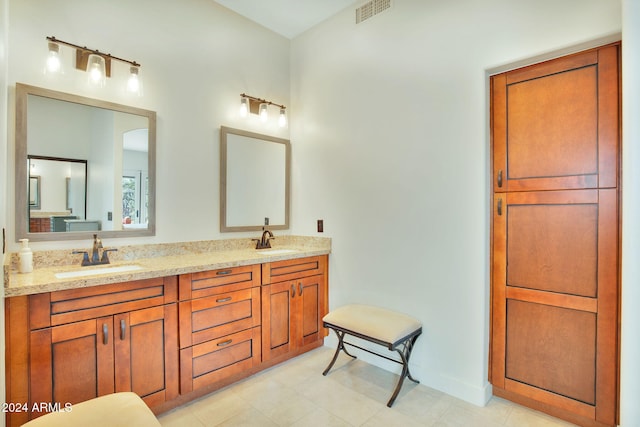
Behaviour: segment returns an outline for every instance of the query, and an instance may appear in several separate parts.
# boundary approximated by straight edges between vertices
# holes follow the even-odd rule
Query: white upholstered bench
[[[139,396],[131,392],[120,392],[99,397],[80,403],[72,405],[68,412],[52,412],[30,421],[22,427],[142,427],[160,427],[161,425],[152,412]]]
[[[325,377],[336,361],[340,351],[344,351],[349,357],[356,358],[345,349],[345,344],[352,346],[402,365],[402,370],[399,380],[387,406],[392,406],[402,386],[405,377],[416,383],[420,383],[412,377],[409,370],[409,359],[415,342],[422,331],[422,324],[413,317],[382,308],[365,305],[354,304],[341,307],[330,312],[323,319],[324,326],[334,331],[338,338],[338,346],[331,361],[323,373]],[[349,335],[387,347],[391,351],[396,351],[400,356],[400,361],[348,342],[344,341],[344,335]]]

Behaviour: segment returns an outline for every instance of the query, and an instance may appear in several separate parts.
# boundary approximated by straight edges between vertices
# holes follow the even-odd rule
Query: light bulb
[[[278,121],[279,127],[283,128],[287,126],[287,119],[286,115],[285,108],[280,108],[279,118]]]
[[[129,78],[127,82],[127,91],[132,94],[139,96],[143,95],[142,94],[142,84],[139,77],[139,68],[136,66],[130,66],[130,74]]]
[[[268,118],[267,105],[266,103],[261,103],[259,107],[259,112],[260,120],[263,122],[267,122]]]
[[[90,54],[88,60],[88,64],[87,68],[89,83],[98,86],[104,86],[106,82],[106,74],[105,61],[103,57],[99,55],[95,54]]]
[[[45,73],[57,73],[61,71],[61,61],[59,49],[59,44],[52,42],[48,42],[48,53],[46,62]]]
[[[241,98],[240,112],[240,116],[244,118],[245,117],[247,117],[249,110],[249,101],[247,98],[243,97],[244,98]]]

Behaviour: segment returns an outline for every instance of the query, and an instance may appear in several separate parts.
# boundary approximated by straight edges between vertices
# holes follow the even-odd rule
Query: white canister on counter
[[[20,239],[22,246],[19,252],[19,273],[29,273],[33,271],[33,254],[31,250],[28,245],[29,239]]]

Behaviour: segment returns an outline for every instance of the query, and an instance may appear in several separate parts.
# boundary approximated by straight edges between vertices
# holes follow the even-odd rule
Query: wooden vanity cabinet
[[[326,334],[326,330],[322,325],[322,319],[327,312],[327,260],[328,256],[319,256],[263,264],[262,271],[263,284],[262,289],[262,361],[279,362],[321,345]]]
[[[155,413],[160,413],[280,362],[322,345],[326,331],[322,326],[322,317],[327,313],[328,255],[185,274],[175,276],[23,296],[10,297],[5,300],[7,349],[7,402],[26,404],[30,408],[37,403],[75,403],[113,392],[132,391],[140,395]],[[7,426],[18,426],[44,413],[13,412],[7,414]]]
[[[251,265],[182,275],[179,278],[179,309],[181,393],[186,393],[216,384],[237,376],[250,374],[252,369],[258,367],[261,361],[260,296],[260,265]]]
[[[21,345],[9,337],[10,353],[8,367],[16,382],[28,390],[26,398],[30,409],[42,403],[73,404],[113,392],[132,391],[139,395],[152,409],[178,396],[177,307],[177,281],[175,277],[149,279],[110,285],[39,294],[15,299],[28,301],[28,310],[23,310],[23,321],[28,324],[28,350],[25,354],[20,352]],[[18,424],[45,413],[34,411],[18,422],[11,420],[8,425]],[[20,362],[28,362],[28,370],[20,370]],[[13,401],[21,398],[9,391],[8,396]],[[12,313],[14,322],[18,320],[19,313]],[[20,373],[28,375],[20,381]],[[16,414],[16,421],[20,418],[23,414]]]

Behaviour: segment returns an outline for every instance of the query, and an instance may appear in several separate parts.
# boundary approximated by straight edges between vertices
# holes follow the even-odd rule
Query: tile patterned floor
[[[160,416],[162,427],[260,426],[323,427],[349,427],[353,426],[372,427],[384,426],[423,427],[568,427],[570,424],[495,397],[483,409],[427,387],[407,381],[393,407],[387,408],[386,403],[396,383],[397,376],[377,367],[341,355],[328,377],[320,375],[333,354],[333,349],[322,347],[304,355],[272,368]]]

